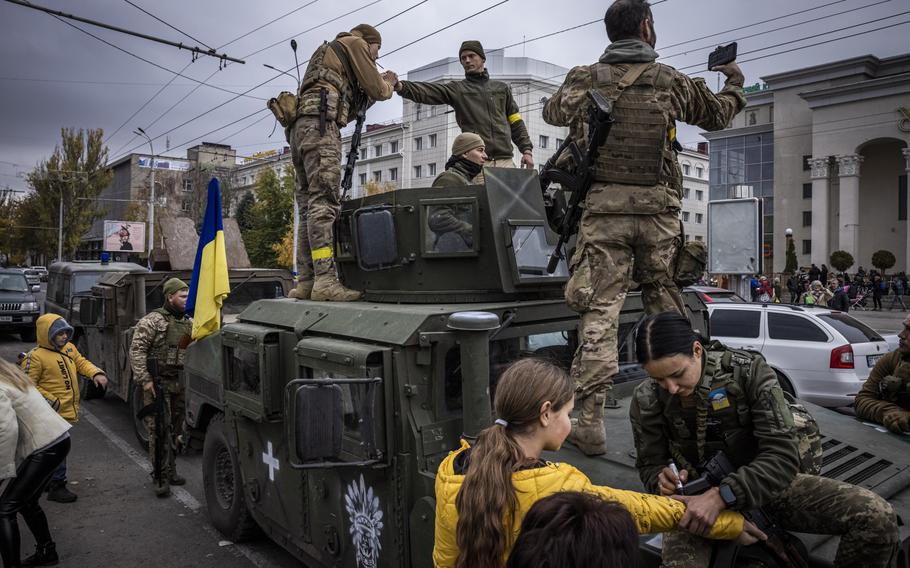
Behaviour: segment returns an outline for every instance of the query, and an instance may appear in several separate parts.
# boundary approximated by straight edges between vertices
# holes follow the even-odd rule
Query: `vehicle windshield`
[[[100,272],[78,272],[73,274],[70,293],[73,295],[81,293],[89,292],[94,285],[98,282],[101,274]]]
[[[0,274],[0,291],[27,292],[29,291],[27,280],[23,274]]]
[[[863,323],[846,314],[841,313],[819,314],[819,318],[833,327],[851,343],[861,343],[877,341],[884,341],[884,339],[874,330]]]

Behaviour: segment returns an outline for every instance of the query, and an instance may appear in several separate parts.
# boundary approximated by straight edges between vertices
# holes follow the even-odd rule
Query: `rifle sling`
[[[350,59],[344,49],[338,41],[332,41],[328,43],[341,62],[349,81],[351,82],[354,101],[355,105],[355,109],[359,112],[364,95],[352,65]]]

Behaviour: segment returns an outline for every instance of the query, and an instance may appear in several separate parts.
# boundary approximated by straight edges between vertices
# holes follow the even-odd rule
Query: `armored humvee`
[[[137,386],[133,384],[128,354],[133,328],[139,319],[165,302],[161,286],[173,276],[189,282],[192,270],[160,270],[152,271],[133,263],[78,262],[74,263],[55,263],[50,269],[46,311],[63,315],[75,328],[74,341],[81,354],[106,371],[109,381],[107,389],[100,389],[84,378],[80,378],[80,390],[85,398],[100,397],[107,391],[130,404],[135,433],[143,444],[147,442],[147,433],[143,423],[134,417],[143,402]],[[293,285],[290,272],[280,269],[229,269],[231,294],[223,306],[224,321],[233,321],[237,314],[255,300],[283,298]]]
[[[337,236],[336,252],[346,284],[366,291],[364,301],[340,304],[288,300],[264,300],[253,303],[221,331],[189,346],[186,358],[187,422],[204,431],[203,472],[207,506],[213,525],[232,540],[246,539],[262,531],[309,566],[390,567],[430,567],[434,538],[434,476],[440,461],[466,437],[491,424],[491,393],[502,370],[515,358],[540,353],[569,365],[577,340],[578,317],[563,304],[562,291],[569,272],[563,261],[552,276],[544,269],[557,237],[548,226],[536,173],[514,169],[489,169],[485,186],[438,189],[407,189],[344,203]],[[904,511],[910,511],[905,441],[863,426],[851,418],[815,408],[825,437],[825,474],[878,490]],[[642,377],[626,349],[622,350],[623,371],[617,381],[618,409],[608,411],[609,454],[589,459],[569,445],[546,458],[574,463],[597,483],[641,491],[632,453],[632,437],[628,419],[628,394]],[[628,337],[643,312],[639,294],[628,296],[621,315],[620,339]],[[805,537],[814,566],[830,566],[834,545],[830,538]],[[684,298],[696,327],[707,332],[706,308],[693,292]],[[646,566],[658,565],[659,537],[643,535],[640,548]],[[438,215],[453,216],[462,223],[435,223]]]

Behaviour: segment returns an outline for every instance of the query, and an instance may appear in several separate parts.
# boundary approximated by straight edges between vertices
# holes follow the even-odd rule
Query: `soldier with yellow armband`
[[[480,41],[470,40],[462,43],[459,53],[459,59],[465,71],[465,79],[443,83],[396,81],[393,88],[400,96],[418,103],[434,105],[449,105],[453,107],[457,124],[463,132],[476,133],[483,138],[488,159],[485,165],[495,167],[514,167],[512,143],[522,152],[521,167],[534,168],[533,147],[525,124],[508,84],[491,79],[485,66],[486,56]],[[477,183],[483,183],[483,173],[473,180]]]

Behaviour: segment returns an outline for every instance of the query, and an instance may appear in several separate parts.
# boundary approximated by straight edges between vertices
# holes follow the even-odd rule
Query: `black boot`
[[[57,565],[60,560],[56,551],[55,543],[52,541],[41,545],[36,545],[36,551],[34,555],[28,557],[22,562],[22,566],[26,567],[39,566],[46,566]]]
[[[49,485],[49,493],[47,498],[49,501],[53,501],[61,503],[71,503],[77,500],[77,495],[68,490],[66,480],[60,481],[51,481]]]

